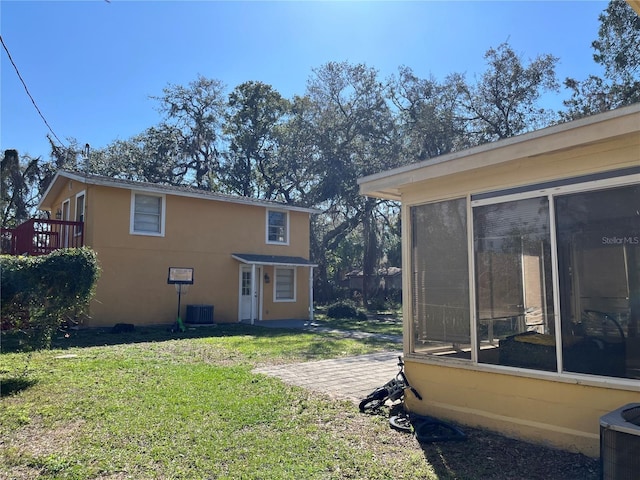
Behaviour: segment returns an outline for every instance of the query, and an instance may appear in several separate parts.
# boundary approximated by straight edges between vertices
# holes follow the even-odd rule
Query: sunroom
[[[637,401],[640,384],[640,107],[636,105],[360,179],[362,194],[402,201],[404,282],[405,352],[408,376],[428,393],[424,402],[410,401],[412,409],[543,441],[592,454],[597,452],[598,417],[626,402]]]

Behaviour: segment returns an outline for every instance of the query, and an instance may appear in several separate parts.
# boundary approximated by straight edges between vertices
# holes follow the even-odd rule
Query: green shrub
[[[327,316],[330,318],[351,318],[359,320],[366,320],[366,314],[358,309],[351,303],[347,301],[340,301],[329,306],[327,310]]]
[[[95,252],[88,248],[58,250],[48,255],[32,257],[12,256],[0,256],[0,271],[2,288],[0,292],[0,311],[3,329],[21,330],[27,332],[32,347],[39,348],[47,346],[52,332],[65,321],[65,316],[70,314],[79,315],[87,305],[94,293],[100,270]]]

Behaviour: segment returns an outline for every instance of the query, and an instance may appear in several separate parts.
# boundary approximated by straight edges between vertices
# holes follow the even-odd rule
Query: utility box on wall
[[[187,305],[186,319],[186,323],[195,324],[214,324],[214,305]]]

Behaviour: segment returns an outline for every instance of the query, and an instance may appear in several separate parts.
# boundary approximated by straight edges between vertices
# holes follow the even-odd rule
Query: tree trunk
[[[375,292],[376,269],[377,261],[377,240],[375,224],[374,212],[376,200],[368,197],[365,201],[363,220],[363,240],[364,244],[363,259],[363,306],[368,309],[370,300]]]

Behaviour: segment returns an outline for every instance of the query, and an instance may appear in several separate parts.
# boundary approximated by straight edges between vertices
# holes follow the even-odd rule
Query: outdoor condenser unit
[[[600,418],[600,457],[603,480],[637,480],[640,476],[640,403],[632,403],[615,410],[605,415]]]
[[[186,323],[197,324],[210,324],[214,323],[214,305],[187,305],[186,318]]]

